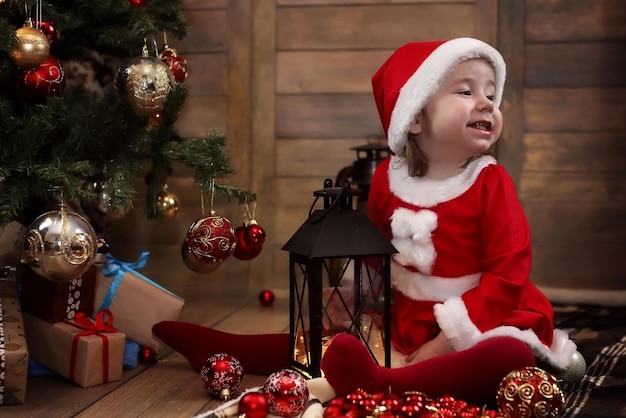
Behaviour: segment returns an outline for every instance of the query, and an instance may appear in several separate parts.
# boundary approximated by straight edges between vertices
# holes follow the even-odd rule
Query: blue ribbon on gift
[[[108,309],[111,305],[126,272],[130,272],[137,277],[166,292],[178,298],[178,296],[139,273],[135,270],[145,267],[150,252],[143,251],[136,262],[123,262],[115,258],[111,255],[107,253],[107,261],[103,267],[103,274],[108,277],[111,276],[115,276],[112,281],[106,294],[101,304],[99,311],[103,309]]]

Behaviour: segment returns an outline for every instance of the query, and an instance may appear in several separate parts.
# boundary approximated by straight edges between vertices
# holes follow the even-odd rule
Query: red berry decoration
[[[506,418],[539,417],[559,417],[564,405],[564,395],[555,377],[538,367],[528,367],[521,370],[511,372],[501,381],[497,395],[497,400],[500,412]]]
[[[234,250],[236,242],[236,237],[231,222],[227,219],[221,216],[215,215],[215,211],[211,211],[211,215],[200,219],[191,225],[187,232],[185,241],[188,253],[202,263],[214,265],[220,263],[229,257]]]
[[[249,392],[242,396],[238,404],[238,413],[243,414],[248,418],[264,418],[268,415],[269,411],[269,405],[268,401],[266,397],[263,393],[259,392]]]
[[[244,372],[242,367],[239,361],[231,355],[223,353],[218,353],[208,358],[200,373],[201,379],[205,387],[210,395],[217,397],[222,400],[228,400],[238,391],[242,381]]]
[[[182,83],[186,79],[188,75],[187,66],[187,61],[183,57],[179,55],[175,49],[168,46],[169,45],[164,45],[160,52],[159,57],[171,70],[175,80],[178,83]]]
[[[139,360],[141,364],[153,364],[156,360],[156,354],[155,350],[149,347],[144,347],[140,350],[139,355]]]
[[[260,302],[262,306],[268,307],[272,305],[275,299],[274,293],[270,290],[264,290],[260,292],[259,297],[259,302]]]
[[[64,70],[59,60],[53,56],[49,55],[40,66],[30,69],[20,69],[18,72],[18,85],[28,99],[35,101],[40,101],[46,98],[56,96],[60,96],[64,89],[66,82]]]
[[[284,369],[271,374],[265,382],[262,389],[269,402],[269,412],[274,415],[287,418],[295,416],[303,412],[309,397],[309,389],[303,376],[294,370]]]

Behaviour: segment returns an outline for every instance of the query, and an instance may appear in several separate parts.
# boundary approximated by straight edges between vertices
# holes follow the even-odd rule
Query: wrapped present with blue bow
[[[141,274],[137,270],[145,267],[150,252],[143,252],[136,262],[123,262],[114,258],[111,254],[107,254],[107,261],[98,269],[96,280],[95,302],[93,315],[104,309],[109,309],[115,317],[116,327],[130,339],[143,347],[147,347],[159,352],[162,342],[152,335],[152,326],[159,322],[169,320],[177,320],[185,303],[184,299],[168,290]]]

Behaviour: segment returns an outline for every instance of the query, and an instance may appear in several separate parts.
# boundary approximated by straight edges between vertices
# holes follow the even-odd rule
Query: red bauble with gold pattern
[[[18,70],[18,85],[20,89],[28,99],[35,101],[41,101],[49,97],[60,96],[64,90],[66,82],[65,73],[60,61],[53,56],[49,55],[42,64],[35,68]]]
[[[287,369],[283,369],[270,375],[265,382],[262,389],[268,400],[269,406],[269,412],[274,415],[287,418],[293,417],[303,412],[309,397],[309,390],[306,382],[303,376],[299,373],[293,370]]]
[[[168,46],[169,45],[164,45],[159,54],[159,58],[169,67],[173,75],[176,82],[181,83],[185,81],[188,76],[187,65],[187,61],[181,56],[178,53],[175,49]]]
[[[187,231],[185,243],[190,254],[200,261],[206,264],[216,264],[221,262],[228,258],[233,252],[235,248],[237,240],[231,222],[226,218],[218,215],[212,210],[210,216],[202,218],[193,223]]]
[[[209,357],[201,370],[200,374],[203,384],[210,395],[217,397],[222,400],[227,400],[237,393],[242,382],[244,373],[241,363],[236,358],[229,354],[223,353],[219,353]]]
[[[560,417],[564,403],[564,395],[555,377],[538,367],[528,367],[521,370],[511,372],[501,381],[497,395],[498,407],[504,418],[515,418],[539,416],[544,417]]]

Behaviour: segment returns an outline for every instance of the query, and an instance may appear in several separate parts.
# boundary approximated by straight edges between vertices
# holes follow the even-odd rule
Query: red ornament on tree
[[[263,306],[267,307],[272,305],[275,299],[274,293],[270,290],[264,290],[260,292],[259,296],[259,300],[262,306]]]
[[[201,379],[205,387],[210,395],[217,397],[222,400],[228,400],[238,391],[242,381],[244,372],[242,367],[239,361],[231,355],[223,353],[218,353],[208,358],[200,373]]]
[[[266,237],[265,231],[254,219],[245,221],[243,226],[238,227],[235,231],[237,239],[237,245],[233,254],[237,258],[241,260],[250,260],[256,257],[261,253]]]
[[[222,216],[216,215],[212,209],[210,216],[200,219],[192,224],[188,230],[185,241],[189,254],[205,264],[217,264],[222,262],[230,256],[234,250],[236,242],[236,237],[231,222]]]
[[[142,7],[145,5],[146,1],[147,0],[129,0],[129,4],[133,7]]]
[[[175,80],[178,83],[182,83],[186,79],[188,75],[187,66],[187,61],[183,57],[179,55],[175,49],[170,47],[166,43],[163,47],[159,54],[159,57],[171,70]]]
[[[42,64],[35,68],[31,69],[20,69],[18,72],[18,85],[28,99],[35,101],[40,101],[46,98],[61,95],[65,87],[66,82],[64,70],[59,60],[53,56],[49,55]]]
[[[238,413],[243,414],[248,418],[264,418],[268,415],[269,411],[269,404],[267,399],[263,393],[259,392],[249,392],[242,396],[238,404]]]
[[[497,395],[497,400],[500,412],[506,418],[539,417],[559,417],[564,404],[564,395],[555,377],[538,367],[528,367],[521,370],[511,372],[501,381]]]
[[[45,21],[37,21],[36,25],[46,37],[51,45],[56,42],[60,39],[60,32],[56,25],[51,22]]]
[[[309,389],[303,376],[294,370],[287,369],[283,369],[270,375],[263,385],[263,392],[267,398],[269,403],[269,410],[271,414],[287,418],[295,416],[304,411],[309,395]]]

